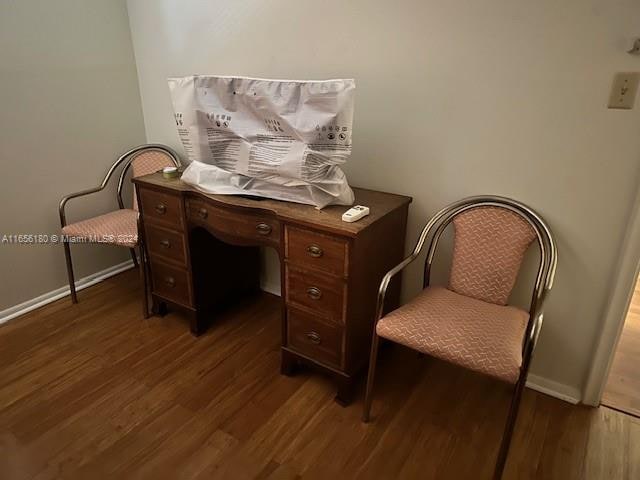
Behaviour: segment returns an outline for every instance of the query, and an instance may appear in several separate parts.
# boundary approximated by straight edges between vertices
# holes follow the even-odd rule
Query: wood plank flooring
[[[603,396],[602,403],[606,405],[640,417],[640,280],[636,285],[627,315],[620,340],[618,344]]]
[[[279,375],[280,310],[278,298],[263,293],[227,310],[200,339],[190,336],[186,318],[176,313],[144,320],[141,314],[137,271],[127,272],[81,292],[77,306],[64,299],[0,326],[0,477],[4,479],[100,479],[104,478],[235,479],[490,479],[508,404],[508,390],[501,384],[398,347],[382,348],[372,424],[361,424],[362,390],[353,405],[343,409],[333,401],[335,387],[327,378],[304,370],[292,378]],[[594,409],[575,406],[526,390],[504,479],[640,479],[640,420],[606,408]]]

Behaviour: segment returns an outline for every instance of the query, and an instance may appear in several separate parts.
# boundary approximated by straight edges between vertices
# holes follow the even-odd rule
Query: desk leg
[[[168,311],[166,303],[155,298],[153,298],[152,303],[152,313],[155,315],[161,316],[162,317],[166,315]]]
[[[294,376],[299,366],[309,366],[312,368],[319,368],[326,371],[337,385],[337,393],[335,397],[335,402],[344,407],[348,406],[352,403],[354,390],[354,377],[316,364],[312,361],[282,348],[281,351],[281,374],[287,376]]]
[[[281,352],[281,374],[288,376],[293,376],[295,373],[297,365],[297,361],[295,357],[291,353],[287,351],[282,349]]]
[[[206,325],[205,320],[199,312],[194,312],[191,317],[190,324],[190,330],[192,334],[197,337],[204,333],[206,329]]]
[[[335,398],[335,402],[344,407],[350,405],[353,399],[354,383],[352,377],[337,377],[338,388],[337,393]]]

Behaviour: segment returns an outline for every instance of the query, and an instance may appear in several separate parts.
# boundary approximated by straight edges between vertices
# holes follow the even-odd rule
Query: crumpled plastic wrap
[[[355,83],[351,78],[320,81],[293,81],[214,76],[190,76],[168,79],[178,133],[190,161],[182,176],[182,180],[203,191],[216,194],[232,194],[251,195],[314,205],[319,208],[332,204],[353,205],[354,195],[340,166],[346,162],[351,152]]]

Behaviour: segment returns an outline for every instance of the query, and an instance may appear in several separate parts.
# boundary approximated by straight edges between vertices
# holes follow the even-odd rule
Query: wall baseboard
[[[533,374],[529,374],[526,385],[528,388],[553,397],[573,404],[578,404],[581,400],[581,393],[579,389]],[[261,290],[277,296],[281,296],[281,289],[279,283],[267,282],[263,280],[260,286]]]
[[[51,291],[19,304],[0,311],[0,325],[17,317],[64,297],[70,295],[70,288],[66,286]],[[133,268],[133,260],[129,260],[115,265],[80,279],[76,281],[76,290],[80,291],[126,270]],[[273,283],[261,282],[260,288],[264,291],[277,296],[281,295],[279,283]]]
[[[0,311],[0,324],[4,323],[19,316],[71,294],[68,285],[46,293],[4,310]],[[107,268],[103,270],[82,278],[76,281],[76,290],[79,291],[91,286],[99,282],[131,268],[133,268],[133,260],[128,260],[119,264]]]
[[[260,285],[260,289],[266,292],[277,296],[281,296],[281,287],[279,283],[267,282],[262,281]]]
[[[565,385],[533,374],[529,374],[526,387],[573,404],[579,403],[581,399],[580,391],[576,388]],[[62,287],[4,310],[0,312],[0,324],[4,323],[19,316],[69,295],[71,290],[67,287]],[[133,267],[132,259],[121,263],[80,279],[76,283],[76,291],[82,290]],[[263,291],[277,296],[281,296],[280,284],[270,283],[262,281],[260,287]]]
[[[579,389],[542,377],[533,374],[529,374],[527,380],[526,386],[531,389],[573,404],[578,404],[581,400],[581,393]]]

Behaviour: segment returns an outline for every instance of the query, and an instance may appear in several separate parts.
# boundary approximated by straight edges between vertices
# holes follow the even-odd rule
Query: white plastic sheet
[[[314,205],[320,208],[330,204],[351,205],[354,201],[354,195],[340,166],[346,162],[351,152],[355,83],[353,79],[314,81],[269,80],[238,77],[204,76],[191,76],[168,79],[178,133],[191,163],[183,173],[182,180],[206,192],[218,194],[246,194]]]

